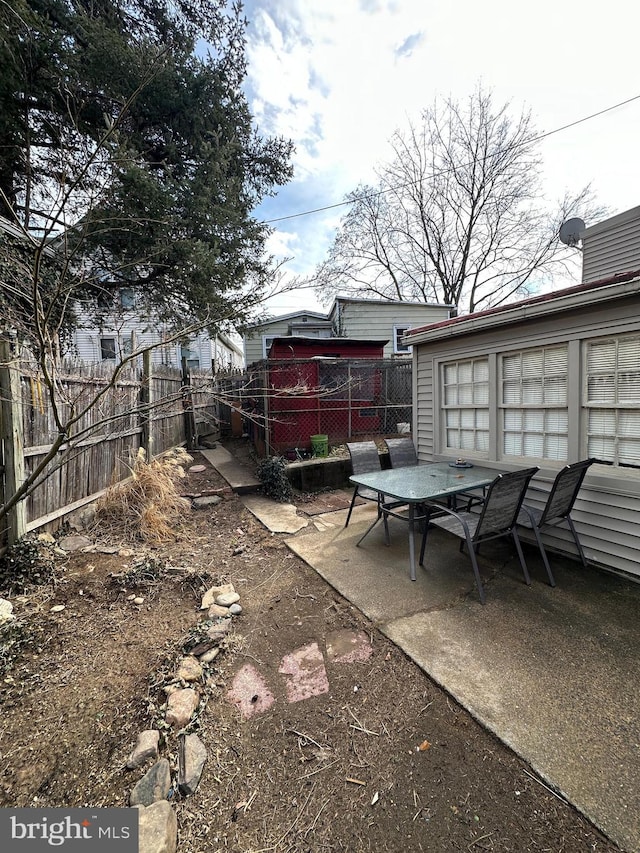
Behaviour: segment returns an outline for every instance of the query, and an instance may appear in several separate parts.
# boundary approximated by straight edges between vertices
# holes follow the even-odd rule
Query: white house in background
[[[218,373],[228,371],[238,371],[243,369],[245,364],[242,345],[240,339],[236,342],[230,337],[222,333],[218,333],[211,341],[212,353],[212,368],[214,373]]]
[[[217,372],[232,369],[241,369],[244,365],[243,353],[239,341],[235,342],[230,335],[219,333],[213,338],[205,331],[191,336],[188,343],[172,340],[172,335],[166,326],[141,317],[136,305],[134,288],[120,288],[115,295],[113,309],[105,313],[100,325],[86,314],[80,314],[80,323],[72,335],[72,355],[82,361],[93,363],[119,360],[133,351],[142,347],[153,346],[152,363],[179,368],[184,357],[189,367]]]
[[[534,477],[529,502],[542,506],[557,471],[566,463],[592,457],[597,460],[589,471],[572,514],[588,559],[605,568],[640,578],[640,207],[583,231],[586,282],[557,292],[411,330],[407,339],[413,346],[414,385],[413,434],[421,461],[449,460],[460,456],[499,472],[537,465],[541,471]],[[550,549],[575,555],[575,546],[563,526],[543,535]],[[618,232],[625,225],[625,240]]]
[[[282,337],[345,338],[360,340],[380,339],[389,341],[384,350],[384,358],[409,357],[412,349],[402,339],[406,331],[416,326],[449,318],[452,306],[414,302],[337,297],[327,314],[304,310],[279,316],[252,327],[244,336],[244,351],[246,364],[250,365],[267,357],[273,339]]]

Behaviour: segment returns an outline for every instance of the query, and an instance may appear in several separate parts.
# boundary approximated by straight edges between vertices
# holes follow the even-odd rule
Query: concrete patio
[[[519,564],[509,545],[489,545],[479,559],[487,598],[486,606],[480,605],[468,557],[458,551],[458,540],[439,530],[430,531],[424,569],[419,569],[416,583],[409,580],[407,526],[392,519],[392,544],[386,548],[380,525],[356,548],[357,540],[375,516],[375,507],[370,504],[355,509],[349,528],[344,528],[346,509],[310,517],[306,526],[287,537],[288,547],[310,565],[488,729],[518,753],[549,786],[573,804],[625,851],[640,851],[640,664],[638,632],[640,584],[594,570],[585,571],[579,563],[555,557],[552,562],[558,587],[549,587],[541,560],[533,547],[524,548],[533,583],[525,586]],[[289,529],[290,513],[282,526],[273,521],[284,506],[247,496],[248,508],[271,529]]]

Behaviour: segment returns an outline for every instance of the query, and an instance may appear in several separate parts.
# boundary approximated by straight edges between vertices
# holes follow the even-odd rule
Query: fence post
[[[152,370],[152,361],[151,350],[146,349],[143,353],[143,361],[141,389],[140,395],[141,399],[141,414],[142,444],[147,462],[151,461],[153,454],[153,432],[152,427],[153,421],[152,417],[153,399]]]
[[[192,392],[190,377],[186,355],[181,358],[182,384],[182,393],[185,434],[187,450],[192,451],[194,447],[195,429]]]
[[[4,442],[4,501],[8,502],[25,480],[22,419],[22,398],[19,372],[16,366],[14,349],[10,341],[5,337],[0,337],[0,406],[2,410],[1,431]],[[8,513],[7,543],[10,547],[26,533],[26,504],[22,499]]]

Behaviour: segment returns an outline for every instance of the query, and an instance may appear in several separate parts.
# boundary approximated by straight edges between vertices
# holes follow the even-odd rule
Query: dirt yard
[[[284,536],[270,534],[244,508],[241,500],[227,492],[220,504],[186,513],[175,523],[175,540],[154,548],[104,537],[97,544],[119,549],[116,553],[74,552],[56,558],[56,582],[12,598],[18,619],[29,626],[30,642],[3,673],[0,701],[0,806],[127,806],[130,791],[144,771],[124,769],[138,732],[161,723],[163,734],[161,754],[177,765],[176,735],[162,726],[166,687],[199,619],[201,595],[211,584],[233,582],[243,607],[222,650],[202,679],[200,712],[190,726],[207,746],[208,758],[199,787],[191,797],[172,791],[178,819],[180,853],[320,851],[435,851],[496,851],[566,853],[618,851],[581,815],[537,780],[531,769],[479,725],[334,590],[287,549]],[[292,702],[280,667],[287,654],[316,643],[326,663],[327,691]],[[259,672],[276,702],[262,712],[246,718],[228,696],[238,672],[249,664]],[[326,643],[345,629],[364,633],[371,652],[365,660],[331,660]],[[204,472],[188,475],[181,487],[185,495],[208,493],[225,485],[208,465]],[[298,512],[310,511],[313,504],[301,499]],[[137,605],[130,598],[134,593],[145,600]]]

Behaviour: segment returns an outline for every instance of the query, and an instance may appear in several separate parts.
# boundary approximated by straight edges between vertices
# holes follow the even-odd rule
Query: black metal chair
[[[352,474],[360,474],[373,472],[379,470],[381,466],[377,444],[373,441],[365,441],[346,444],[351,458]],[[354,490],[346,521],[344,527],[348,526],[354,505],[357,497],[379,503],[379,494],[374,490],[357,485]]]
[[[422,565],[429,526],[433,525],[447,530],[461,539],[461,550],[467,544],[481,603],[485,604],[485,597],[478,566],[476,554],[481,543],[493,539],[510,536],[514,541],[526,583],[530,585],[531,581],[516,528],[517,522],[526,491],[532,477],[540,469],[532,468],[498,475],[489,486],[480,513],[461,512],[438,506],[438,517],[429,519],[424,531],[420,557],[420,564]]]
[[[417,465],[419,461],[413,441],[409,436],[404,438],[386,439],[385,442],[389,452],[390,463],[392,468],[397,468]]]
[[[542,509],[535,508],[526,503],[523,504],[516,523],[522,527],[533,531],[548,575],[550,585],[555,587],[555,582],[543,543],[540,535],[542,530],[566,522],[575,542],[581,562],[586,568],[587,562],[576,529],[570,515],[588,469],[595,460],[591,458],[567,465],[560,470],[555,479],[545,505]]]

